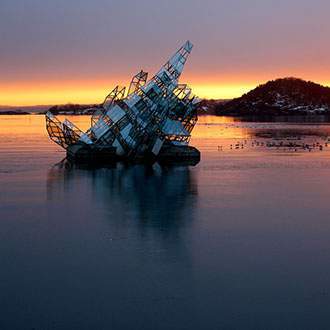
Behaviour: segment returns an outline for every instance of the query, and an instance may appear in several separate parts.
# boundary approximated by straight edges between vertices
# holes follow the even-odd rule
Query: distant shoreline
[[[281,114],[265,115],[261,114],[257,115],[248,115],[226,114],[202,113],[197,116],[200,117],[204,117],[208,116],[223,117],[232,118],[236,121],[247,122],[272,122],[301,123],[330,123],[330,114],[292,114]],[[30,112],[16,111],[0,111],[0,115],[15,116],[38,115],[44,115],[45,112]],[[56,115],[63,116],[90,116],[91,114],[72,113],[68,112],[69,113],[61,113]]]
[[[42,114],[40,113],[32,113],[24,111],[0,111],[0,115],[27,115],[38,114]]]

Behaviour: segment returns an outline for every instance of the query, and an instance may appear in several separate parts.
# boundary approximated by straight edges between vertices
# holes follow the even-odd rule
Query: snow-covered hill
[[[251,115],[260,114],[265,115],[288,114],[330,114],[330,88],[312,82],[308,82],[301,79],[293,78],[285,78],[270,81],[265,84],[260,86],[239,98],[234,99],[223,104],[219,104],[216,109],[216,113],[220,115]]]

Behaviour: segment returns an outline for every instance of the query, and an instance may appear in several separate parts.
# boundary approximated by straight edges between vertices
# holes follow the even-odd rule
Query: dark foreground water
[[[202,161],[195,167],[126,166],[119,164],[115,167],[91,170],[75,168],[62,161],[64,153],[46,138],[43,116],[0,116],[0,329],[264,329],[330,329],[330,141],[330,126],[326,124],[264,123],[236,122],[229,118],[204,117],[196,128],[192,143],[202,150]],[[75,117],[77,124],[86,128],[89,118]]]

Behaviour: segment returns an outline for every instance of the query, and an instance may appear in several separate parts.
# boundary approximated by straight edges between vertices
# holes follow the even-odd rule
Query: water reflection
[[[120,163],[116,164],[111,168],[89,168],[78,166],[65,160],[49,169],[47,180],[47,197],[48,201],[68,198],[78,194],[82,202],[87,199],[93,200],[94,204],[102,209],[107,210],[112,214],[118,210],[118,219],[123,211],[131,218],[136,218],[141,229],[156,229],[164,236],[171,235],[193,219],[198,195],[198,189],[194,175],[188,166],[166,167],[157,164],[151,165],[127,165]]]
[[[326,329],[328,324],[329,289],[330,229],[329,217],[330,157],[330,125],[285,123],[221,122],[221,118],[201,118],[191,142],[202,151],[202,161],[195,167],[126,166],[118,164],[112,168],[82,169],[65,162],[51,166],[65,155],[45,136],[43,116],[12,116],[10,128],[5,121],[0,122],[0,177],[1,259],[0,288],[1,329],[51,329],[58,328],[81,329],[211,329],[215,327],[223,329]],[[309,146],[309,150],[296,148],[296,144]],[[87,123],[88,117],[78,117]]]

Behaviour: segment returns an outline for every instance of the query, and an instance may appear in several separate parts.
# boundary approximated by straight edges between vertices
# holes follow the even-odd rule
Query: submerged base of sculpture
[[[109,146],[110,147],[81,144],[80,143],[71,145],[67,149],[67,159],[73,162],[80,163],[100,164],[101,163],[105,165],[120,161],[130,161],[127,158],[118,156],[116,153],[116,148]],[[164,145],[157,157],[151,155],[140,158],[135,158],[134,162],[144,163],[157,162],[167,165],[179,165],[181,164],[194,166],[198,164],[200,160],[200,151],[194,147],[190,146],[182,146]]]
[[[157,161],[161,164],[168,165],[181,165],[179,164],[195,166],[200,162],[200,152],[197,148],[190,146],[182,146],[164,145],[161,150],[157,157]]]

